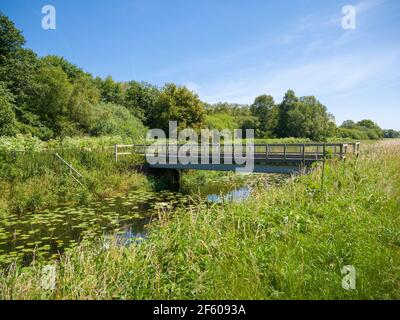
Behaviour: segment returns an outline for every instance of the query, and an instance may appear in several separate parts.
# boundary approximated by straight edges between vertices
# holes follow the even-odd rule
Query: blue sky
[[[299,95],[315,95],[335,116],[338,124],[344,120],[370,118],[378,122],[382,127],[400,129],[400,0],[323,1],[319,0],[248,0],[168,0],[115,0],[111,1],[93,0],[78,1],[38,0],[1,0],[0,10],[10,17],[23,32],[28,46],[40,55],[53,54],[62,56],[96,76],[112,75],[114,79],[124,81],[131,80],[146,81],[160,86],[169,81],[184,85],[197,92],[202,100],[209,102],[225,101],[250,104],[258,94],[269,93],[279,102],[289,87]],[[48,4],[55,6],[57,14],[57,30],[45,30],[41,28],[42,7]],[[345,30],[341,27],[342,9],[343,5],[353,5],[356,9],[357,26],[355,30]]]

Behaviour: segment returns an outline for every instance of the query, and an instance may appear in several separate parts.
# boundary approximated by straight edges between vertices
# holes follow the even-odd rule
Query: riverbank
[[[3,139],[3,146],[14,146],[8,150],[0,147],[0,188],[2,192],[0,196],[0,268],[4,268],[13,263],[27,266],[33,261],[49,261],[56,260],[62,255],[82,242],[92,242],[96,239],[117,234],[121,242],[130,241],[137,236],[142,238],[146,232],[147,226],[157,214],[158,206],[170,212],[177,207],[189,205],[191,195],[199,199],[205,199],[209,193],[200,194],[195,187],[201,179],[203,190],[217,195],[246,184],[246,177],[223,172],[216,174],[208,172],[189,172],[182,175],[181,183],[185,194],[172,190],[171,180],[146,174],[138,170],[144,159],[134,155],[124,155],[116,163],[113,154],[114,148],[103,143],[109,143],[110,137],[99,139],[70,139],[59,145],[53,142],[45,144],[36,139]],[[64,160],[71,164],[82,176],[70,171]]]
[[[61,205],[85,205],[108,197],[115,196],[129,190],[147,189],[151,188],[151,182],[144,175],[133,170],[134,159],[121,161],[116,165],[113,159],[111,150],[98,150],[94,152],[82,149],[58,150],[62,158],[73,166],[82,176],[79,182],[71,176],[69,167],[55,156],[55,152],[36,152],[32,151],[4,153],[0,154],[1,175],[0,188],[0,217],[11,213],[22,214],[39,210],[57,207]]]
[[[115,163],[113,153],[113,144],[133,144],[132,140],[118,136],[92,137],[67,137],[62,140],[53,140],[44,142],[34,137],[26,135],[19,135],[15,137],[0,137],[0,217],[4,217],[9,213],[20,215],[24,213],[53,208],[63,205],[73,206],[80,205],[87,205],[95,201],[124,194],[129,190],[145,190],[161,188],[168,187],[165,182],[151,179],[134,170],[134,164],[143,164],[143,159],[133,156],[124,155]],[[184,191],[191,194],[218,192],[222,191],[219,177],[226,180],[226,190],[230,190],[233,185],[240,185],[245,178],[241,179],[232,173],[225,173],[199,172],[185,174],[183,182]],[[69,168],[55,155],[57,153],[83,176],[81,185],[71,177]],[[308,140],[288,138],[271,140],[269,142],[291,143]]]
[[[320,184],[321,171],[317,170],[310,175],[298,177],[279,187],[273,187],[265,191],[259,190],[249,200],[242,203],[230,203],[207,206],[200,204],[188,210],[178,210],[172,218],[165,219],[161,210],[158,220],[145,241],[125,246],[112,245],[106,248],[99,244],[82,244],[66,254],[56,266],[57,271],[55,290],[44,290],[41,285],[43,264],[38,263],[27,268],[15,265],[2,273],[0,280],[0,297],[4,299],[174,299],[240,299],[400,299],[400,240],[399,236],[400,184],[400,145],[398,140],[373,145],[364,150],[358,161],[353,159],[328,165],[326,169],[324,189]],[[356,271],[356,290],[347,291],[342,288],[342,267],[352,265]]]

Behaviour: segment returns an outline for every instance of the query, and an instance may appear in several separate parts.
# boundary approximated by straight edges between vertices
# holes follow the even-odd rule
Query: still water
[[[251,187],[245,186],[238,189],[233,190],[223,195],[213,194],[207,196],[207,200],[210,202],[218,203],[229,202],[239,202],[244,201],[249,198],[249,197],[251,193]]]
[[[123,245],[143,240],[146,236],[146,228],[153,218],[157,216],[159,210],[170,210],[171,212],[180,207],[188,208],[191,204],[190,197],[184,194],[168,191],[155,192],[142,190],[131,192],[122,197],[108,198],[88,206],[69,207],[65,206],[54,209],[28,213],[24,213],[20,216],[13,214],[8,215],[0,220],[0,266],[7,265],[14,261],[22,261],[25,265],[36,259],[56,259],[64,252],[76,246],[83,239],[87,241],[92,241],[108,235],[116,235],[117,241]],[[241,201],[247,199],[252,191],[248,186],[226,192],[225,195],[214,194],[204,197],[208,202]]]

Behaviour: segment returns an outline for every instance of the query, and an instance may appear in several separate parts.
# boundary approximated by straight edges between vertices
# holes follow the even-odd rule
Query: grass
[[[14,138],[0,138],[0,217],[5,215],[9,212],[21,214],[27,211],[32,211],[59,206],[63,204],[87,204],[95,200],[117,195],[129,190],[150,188],[151,184],[144,175],[135,171],[133,165],[140,160],[132,156],[125,156],[116,165],[113,156],[113,148],[108,144],[118,138],[111,137],[95,138],[65,139],[62,144],[54,142],[44,143],[34,138],[22,136]],[[55,156],[56,151],[60,155],[83,175],[83,186],[79,185],[69,174],[69,168]]]
[[[39,262],[25,269],[14,264],[0,276],[0,298],[7,299],[215,299],[400,299],[400,223],[399,216],[400,202],[400,141],[391,141],[368,146],[358,160],[350,159],[345,163],[339,162],[327,165],[324,189],[320,185],[320,169],[309,175],[295,178],[285,185],[257,191],[249,201],[238,204],[212,205],[201,204],[167,218],[160,211],[159,222],[153,226],[148,240],[128,247],[112,246],[106,249],[99,244],[81,245],[65,255],[57,264],[57,278],[55,291],[45,290],[41,287],[41,272],[43,265]],[[341,285],[342,277],[341,270],[344,265],[353,265],[356,270],[356,290],[346,292]]]

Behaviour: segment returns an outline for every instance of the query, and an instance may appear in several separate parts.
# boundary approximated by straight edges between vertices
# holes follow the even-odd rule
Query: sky
[[[400,0],[394,0],[325,1],[317,0],[148,0],[67,0],[0,0],[0,10],[10,18],[23,33],[27,41],[26,45],[41,56],[52,54],[62,56],[95,76],[105,77],[110,75],[117,81],[145,81],[159,86],[171,82],[186,86],[197,93],[202,100],[210,103],[225,102],[252,104],[256,95],[271,94],[278,103],[288,89],[294,90],[298,96],[314,95],[333,113],[338,124],[347,119],[359,120],[371,118],[384,128],[400,129]],[[42,8],[47,4],[56,8],[56,30],[46,30],[42,28]],[[354,5],[356,16],[355,29],[347,30],[342,27],[342,8],[347,5]]]

